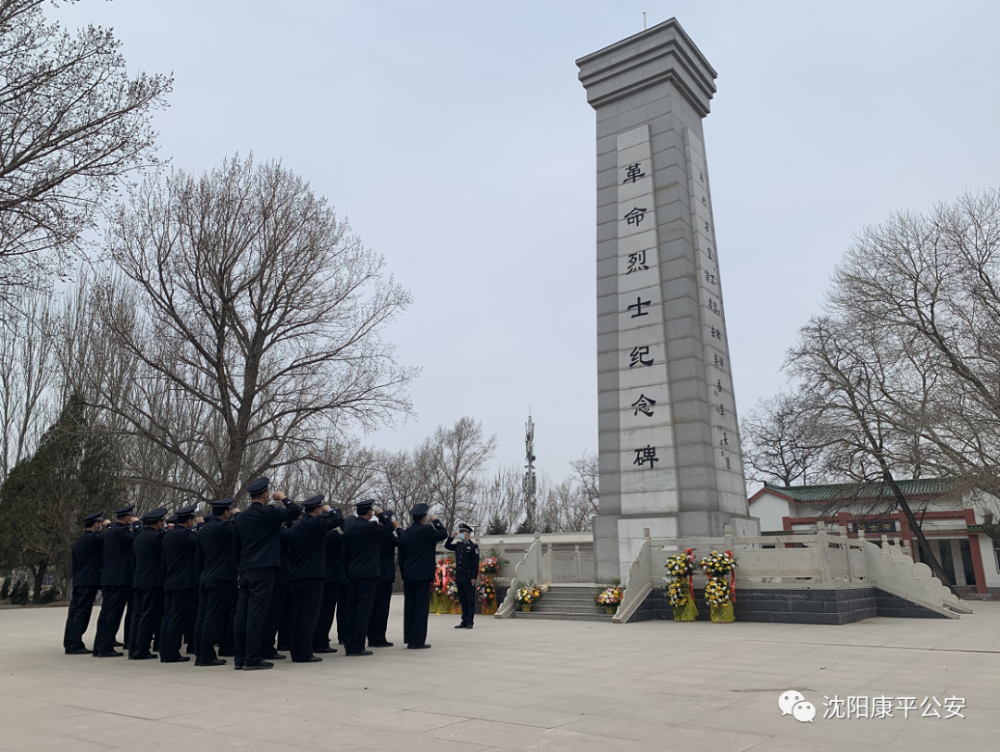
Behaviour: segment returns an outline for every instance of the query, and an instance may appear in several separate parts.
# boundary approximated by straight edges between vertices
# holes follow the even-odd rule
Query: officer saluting
[[[72,562],[73,588],[64,635],[64,648],[66,654],[87,654],[91,652],[84,645],[82,638],[89,625],[94,601],[101,584],[101,574],[103,562],[103,539],[99,534],[102,527],[110,524],[108,520],[102,520],[102,512],[95,512],[84,517],[84,532],[72,546]]]
[[[165,604],[160,639],[160,660],[167,663],[189,661],[189,656],[180,654],[180,650],[183,634],[192,635],[196,613],[198,593],[198,577],[196,567],[198,538],[193,528],[196,504],[176,510],[177,522],[170,531],[165,534],[162,545],[162,557],[164,576]]]
[[[163,532],[167,510],[160,507],[142,516],[143,528],[135,540],[133,547],[135,566],[133,581],[133,602],[136,612],[132,620],[128,658],[134,660],[152,659],[158,657],[149,650],[154,634],[159,632],[164,605],[163,577],[161,560]]]
[[[239,594],[234,629],[237,651],[235,668],[245,670],[271,669],[274,664],[261,658],[261,649],[263,626],[268,613],[274,578],[280,564],[279,532],[283,523],[299,517],[300,509],[294,502],[287,500],[280,491],[275,491],[274,498],[286,504],[284,509],[267,505],[270,499],[269,478],[261,477],[246,486],[251,499],[250,507],[236,517],[233,539],[233,551],[240,580]]]
[[[103,538],[103,557],[101,583],[103,601],[98,621],[93,653],[93,657],[119,657],[124,654],[115,650],[115,641],[125,609],[131,597],[133,578],[133,545],[137,532],[132,525],[137,521],[133,515],[135,508],[134,504],[115,510],[116,522],[110,525]]]
[[[454,532],[448,539],[445,548],[449,550],[455,551],[456,565],[456,582],[462,610],[462,622],[454,628],[472,629],[475,613],[475,586],[479,575],[480,557],[478,545],[471,540],[472,528],[464,523],[459,526],[458,542],[453,544]]]
[[[227,498],[211,502],[212,516],[200,529],[197,536],[197,556],[199,575],[199,606],[202,613],[201,631],[197,635],[197,653],[195,665],[201,667],[225,665],[226,661],[215,654],[215,643],[223,644],[226,636],[226,618],[229,612],[232,588],[236,581],[236,571],[233,563],[232,548],[233,524],[231,520],[233,498]]]
[[[342,527],[344,520],[339,510],[331,513],[330,507],[323,504],[325,496],[317,495],[302,502],[303,518],[293,526],[289,533],[290,568],[289,581],[292,604],[290,646],[292,662],[318,662],[323,660],[313,654],[313,643],[323,595],[323,585],[326,574],[325,534],[337,527]]]
[[[370,499],[356,504],[356,518],[353,523],[345,527],[344,546],[348,582],[350,590],[349,609],[351,634],[344,653],[349,656],[360,656],[373,654],[365,646],[378,583],[381,573],[379,553],[382,538],[391,537],[398,524],[393,520],[390,525],[380,525],[371,519],[373,513],[380,514],[382,509],[373,510],[374,501]]]
[[[432,647],[426,642],[431,586],[434,577],[436,544],[448,537],[446,529],[436,518],[428,515],[429,508],[427,504],[418,504],[411,509],[412,524],[399,534],[399,563],[404,586],[404,639],[409,649],[424,649]]]
[[[392,647],[393,643],[389,642],[386,635],[396,568],[396,550],[399,538],[395,535],[380,538],[379,550],[380,572],[368,633],[368,643],[370,647]],[[379,524],[383,526],[391,526],[393,521],[393,511],[384,511],[378,515]]]

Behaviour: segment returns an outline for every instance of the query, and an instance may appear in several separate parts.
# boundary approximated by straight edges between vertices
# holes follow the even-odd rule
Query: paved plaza
[[[0,609],[0,750],[96,752],[100,750],[170,751],[425,750],[472,752],[487,750],[677,750],[722,752],[796,750],[984,750],[1000,748],[1000,603],[985,602],[960,620],[874,619],[842,626],[649,622],[626,625],[580,622],[479,619],[473,631],[451,629],[458,616],[430,616],[431,651],[382,650],[367,659],[328,655],[322,664],[300,665],[280,661],[273,671],[247,673],[174,664],[64,655],[60,646],[65,608]],[[964,717],[942,718],[911,716],[873,719],[824,719],[823,697],[868,697],[965,698]],[[796,689],[818,708],[814,723],[800,722],[778,710],[778,695]],[[401,599],[394,598],[389,639],[401,631]]]

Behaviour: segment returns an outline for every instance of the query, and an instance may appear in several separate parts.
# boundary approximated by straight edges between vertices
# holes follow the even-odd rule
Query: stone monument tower
[[[576,61],[589,102],[597,112],[597,280],[600,488],[600,512],[594,526],[598,581],[625,577],[644,537],[719,536],[728,522],[738,536],[757,532],[756,520],[749,517],[745,487],[702,123],[715,90],[715,71],[674,18]]]

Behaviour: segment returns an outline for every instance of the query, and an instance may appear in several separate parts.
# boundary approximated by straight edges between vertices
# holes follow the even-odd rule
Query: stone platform
[[[317,665],[278,665],[274,670],[247,674],[230,670],[62,655],[60,647],[64,608],[0,610],[0,748],[6,752],[202,751],[283,752],[330,749],[455,752],[498,752],[502,750],[700,752],[793,752],[981,750],[996,749],[996,719],[1000,711],[1000,603],[984,602],[959,620],[876,618],[840,626],[740,623],[724,625],[651,621],[627,626],[585,622],[477,619],[475,630],[453,630],[457,616],[430,616],[430,651],[384,650],[369,658],[350,659],[338,654]],[[965,719],[953,718],[823,719],[823,695],[915,697],[966,697]],[[820,710],[813,724],[779,714],[778,694],[791,688],[799,691]],[[394,597],[389,639],[398,638],[401,628],[401,601]]]

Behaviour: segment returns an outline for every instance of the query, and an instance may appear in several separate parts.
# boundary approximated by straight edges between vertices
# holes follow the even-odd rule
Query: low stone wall
[[[947,618],[930,610],[874,588],[852,588],[848,589],[811,589],[807,590],[777,589],[761,589],[737,591],[735,611],[737,621],[776,623],[822,624],[841,625],[878,616],[912,618]],[[673,614],[665,588],[655,588],[647,597],[630,621],[673,620]],[[704,590],[695,589],[695,596],[699,609],[698,620],[710,620],[710,607],[704,599]]]

